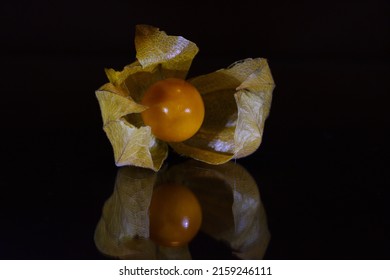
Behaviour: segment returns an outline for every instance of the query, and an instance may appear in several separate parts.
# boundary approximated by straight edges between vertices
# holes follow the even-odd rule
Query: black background
[[[157,26],[171,35],[181,35],[197,44],[200,50],[191,67],[189,77],[207,73],[226,67],[234,61],[249,57],[267,57],[276,85],[270,116],[266,122],[263,142],[259,150],[249,157],[238,160],[256,179],[266,211],[272,239],[265,257],[271,259],[390,259],[388,237],[389,137],[389,3],[384,0],[356,1],[250,1],[246,0],[202,3],[192,1],[179,3],[118,0],[88,2],[71,0],[67,1],[2,1],[0,5],[1,55],[1,135],[0,259],[96,259],[105,258],[95,249],[93,233],[101,214],[103,203],[112,193],[117,168],[114,164],[111,146],[103,131],[100,112],[94,91],[107,81],[103,69],[110,66],[118,70],[135,59],[134,38],[135,25],[141,23]],[[195,241],[204,251],[194,250],[194,258],[226,258],[223,247],[201,235]],[[172,162],[180,159],[171,153]]]

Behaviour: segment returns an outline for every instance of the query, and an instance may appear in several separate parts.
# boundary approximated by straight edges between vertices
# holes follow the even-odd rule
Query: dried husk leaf
[[[137,59],[143,67],[158,65],[161,65],[164,73],[168,74],[172,77],[185,79],[193,59],[199,50],[196,44],[180,36],[168,36],[165,32],[161,31],[157,28],[146,25],[138,25],[136,28],[136,32],[135,43],[137,55]]]
[[[135,44],[137,61],[127,66],[121,71],[116,71],[112,69],[106,69],[106,73],[111,83],[116,86],[126,88],[135,101],[139,102],[143,94],[148,87],[161,79],[172,78],[176,78],[185,79],[193,59],[199,50],[196,44],[180,36],[169,36],[164,31],[160,31],[158,28],[147,25],[137,25],[136,29]]]
[[[144,25],[137,25],[135,43],[137,54],[137,61],[124,67],[123,71],[116,71],[112,69],[106,69],[106,73],[110,82],[95,92],[101,109],[104,126],[103,128],[107,135],[113,148],[116,166],[131,165],[148,168],[156,171],[160,169],[167,156],[168,150],[167,145],[154,137],[150,128],[144,125],[139,113],[147,108],[139,104],[146,89],[157,81],[171,77],[184,79],[187,73],[192,61],[198,50],[196,45],[180,36],[169,36],[164,32],[155,27]]]
[[[197,196],[202,206],[203,218],[202,226],[201,230],[218,240],[226,241],[231,247],[234,254],[238,257],[244,259],[262,259],[264,255],[270,239],[265,210],[260,198],[257,184],[250,174],[240,165],[230,162],[216,166],[209,165],[191,160],[183,164],[177,165],[171,168],[167,176],[169,180],[187,185]]]
[[[200,129],[192,138],[180,143],[170,143],[171,147],[179,153],[210,164],[219,164],[227,162],[231,159],[244,157],[256,151],[261,142],[265,120],[269,113],[274,85],[271,73],[266,59],[259,58],[240,61],[235,63],[226,69],[222,69],[207,75],[200,76],[189,80],[201,93],[205,106],[205,119]]]
[[[124,96],[124,91],[120,88],[116,87],[111,84],[107,84],[97,91],[96,94],[101,109],[103,121],[103,128],[113,147],[115,162],[117,166],[132,165],[149,168],[156,170],[160,168],[168,153],[167,145],[163,142],[155,138],[151,131],[150,127],[137,127],[129,122],[125,117],[127,115],[142,112],[146,107],[134,102],[131,97]]]

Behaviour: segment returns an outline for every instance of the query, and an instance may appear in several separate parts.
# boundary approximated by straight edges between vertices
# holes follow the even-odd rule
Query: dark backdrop
[[[267,259],[389,259],[388,220],[389,112],[389,4],[386,0],[354,1],[225,1],[219,4],[181,1],[182,3],[116,0],[108,1],[2,1],[0,5],[1,71],[2,90],[1,97],[2,133],[0,149],[2,155],[0,255],[1,259],[88,259],[103,258],[93,244],[93,233],[104,202],[112,193],[116,171],[110,145],[103,131],[100,113],[94,91],[107,81],[103,69],[110,66],[119,69],[135,59],[133,39],[135,25],[141,23],[154,25],[172,35],[181,35],[197,44],[200,49],[188,76],[211,72],[247,57],[264,57],[268,59],[276,85],[270,117],[267,121],[262,145],[256,153],[239,161],[256,179],[267,214],[272,239],[266,255]],[[225,258],[223,249],[209,250],[209,256],[194,249],[194,258]],[[221,245],[201,236],[194,241],[202,247]]]

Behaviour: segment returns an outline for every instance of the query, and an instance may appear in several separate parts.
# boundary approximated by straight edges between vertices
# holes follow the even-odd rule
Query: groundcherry
[[[141,115],[145,125],[150,126],[152,130],[153,135],[159,139],[168,142],[180,142],[189,139],[198,131],[202,124],[205,112],[202,97],[196,88],[192,85],[184,80],[173,78],[163,79],[150,86],[144,94],[141,103],[148,107]]]
[[[189,188],[179,184],[164,184],[155,188],[151,200],[149,211],[149,223],[150,239],[157,244],[170,247],[181,246],[190,242],[200,229],[202,218],[202,214],[201,207],[197,198]]]

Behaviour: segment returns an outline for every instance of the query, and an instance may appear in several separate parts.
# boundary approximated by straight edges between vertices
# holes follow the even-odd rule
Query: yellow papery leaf
[[[129,114],[134,113],[139,113],[143,111],[146,107],[142,105],[135,103],[130,97],[126,97],[121,94],[118,94],[119,90],[114,91],[112,87],[112,91],[100,90],[96,91],[96,95],[98,99],[100,107],[102,113],[103,123],[105,125],[112,121],[116,121],[121,118]]]
[[[120,120],[111,122],[104,126],[104,129],[113,147],[115,160],[117,166],[132,165],[142,167],[150,168],[156,171],[160,168],[167,155],[167,149],[166,144],[156,139],[151,133],[150,127],[145,127],[137,128],[131,125],[126,120]]]
[[[176,73],[182,73],[178,75],[174,75],[174,77],[184,79],[189,69],[193,59],[198,51],[198,47],[192,42],[180,36],[169,36],[164,32],[154,27],[146,25],[137,25],[135,43],[137,55],[137,59],[143,67],[146,67],[161,64],[163,68],[173,71]]]
[[[274,84],[266,59],[257,59],[249,59],[237,62],[228,68],[189,80],[201,93],[205,106],[205,118],[201,128],[192,138],[180,143],[170,143],[171,147],[179,153],[210,164],[222,164],[233,158],[240,158],[255,152],[261,142],[265,121],[270,109]]]
[[[117,166],[131,165],[149,168],[154,170],[158,170],[167,156],[168,151],[166,144],[158,140],[153,136],[149,127],[137,127],[129,122],[129,118],[125,118],[130,114],[140,113],[145,110],[145,106],[135,103],[131,97],[126,96],[123,89],[116,87],[111,84],[106,84],[99,90],[95,92],[98,99],[102,114],[103,122],[103,128],[113,148],[115,161]]]

